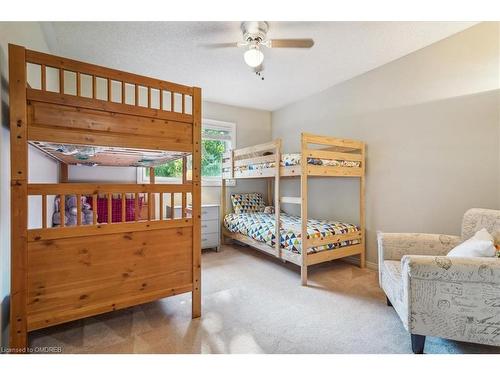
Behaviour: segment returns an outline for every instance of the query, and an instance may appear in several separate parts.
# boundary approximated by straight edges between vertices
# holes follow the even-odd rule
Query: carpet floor
[[[299,267],[291,264],[285,264],[253,249],[234,245],[227,245],[219,252],[204,252],[202,259],[202,318],[191,320],[191,294],[181,295],[134,307],[35,331],[29,337],[31,347],[61,347],[63,353],[411,353],[410,340],[395,311],[386,305],[385,296],[378,286],[378,277],[375,271],[363,269],[342,261],[335,261],[309,267],[309,287],[301,287]],[[500,348],[427,337],[425,353],[500,353]]]

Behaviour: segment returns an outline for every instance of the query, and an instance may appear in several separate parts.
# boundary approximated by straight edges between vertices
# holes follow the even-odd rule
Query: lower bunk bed
[[[223,236],[246,244],[286,261],[302,266],[303,264],[302,257],[301,218],[284,212],[280,213],[280,247],[278,252],[276,244],[275,214],[263,212],[247,212],[243,213],[228,213],[224,218]],[[309,248],[307,252],[307,266],[360,253],[363,249],[361,243],[362,235],[359,226],[352,224],[336,221],[309,219],[307,225],[308,240],[316,241],[325,244]]]

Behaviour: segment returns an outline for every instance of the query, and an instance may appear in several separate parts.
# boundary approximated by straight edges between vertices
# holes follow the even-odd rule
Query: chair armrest
[[[410,255],[402,257],[402,273],[403,293],[407,309],[408,329],[410,333],[423,335],[436,336],[461,341],[466,341],[492,345],[500,345],[500,315],[498,314],[500,306],[500,258],[476,258],[421,256]]]
[[[494,257],[456,257],[434,256],[405,255],[402,259],[402,275],[407,274],[410,279],[415,279],[450,282],[477,283],[490,283],[497,284],[500,288],[500,258]],[[500,303],[500,296],[497,301]]]
[[[389,233],[377,232],[379,260],[380,265],[385,260],[400,260],[405,255],[445,255],[453,248],[461,242],[461,238],[457,236],[440,234],[406,233]]]

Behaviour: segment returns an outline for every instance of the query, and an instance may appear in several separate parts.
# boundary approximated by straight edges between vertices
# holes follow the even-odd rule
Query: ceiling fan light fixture
[[[251,47],[249,50],[245,51],[244,56],[244,60],[247,65],[253,68],[257,67],[262,64],[262,63],[264,59],[264,54],[256,47]]]

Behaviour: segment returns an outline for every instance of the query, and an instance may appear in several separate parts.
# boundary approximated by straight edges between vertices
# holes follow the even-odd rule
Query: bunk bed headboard
[[[9,48],[9,76],[11,147],[11,304],[10,347],[23,352],[27,346],[27,332],[44,327],[150,301],[178,293],[193,292],[192,316],[197,318],[201,313],[200,283],[201,133],[201,89],[177,84],[33,51],[11,44]],[[29,184],[28,167],[28,146],[29,142],[47,142],[76,145],[105,146],[132,149],[173,151],[192,155],[191,181],[187,179],[185,158],[182,183],[157,185],[152,174],[150,184],[105,184],[83,183]],[[64,199],[61,199],[61,227],[51,227],[47,223],[47,196],[77,196],[77,223],[73,226],[64,226]],[[136,213],[134,221],[125,221],[125,204],[122,204],[122,222],[111,222],[112,197],[117,195],[125,202],[126,196],[135,196],[136,207],[140,195],[148,197],[149,207],[147,218],[139,218]],[[98,195],[108,196],[108,223],[98,223],[94,211],[92,224],[81,224],[82,196],[92,197],[94,206]],[[167,217],[163,201],[166,193],[172,203],[177,195],[182,197],[182,206],[186,208],[187,196],[191,196],[191,217],[184,208],[182,217]],[[28,199],[31,195],[42,199],[41,228],[28,229]],[[28,71],[39,73],[38,85],[28,85]]]

